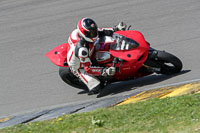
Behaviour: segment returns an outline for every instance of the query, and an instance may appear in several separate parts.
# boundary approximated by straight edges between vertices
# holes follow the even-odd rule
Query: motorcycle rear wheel
[[[80,82],[79,78],[76,77],[71,71],[69,67],[60,67],[59,70],[59,74],[62,80],[69,85],[76,88],[87,90],[87,86],[81,81]]]

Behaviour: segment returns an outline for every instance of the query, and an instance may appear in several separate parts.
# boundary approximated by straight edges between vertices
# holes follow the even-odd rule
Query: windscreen
[[[114,50],[129,50],[137,48],[139,45],[139,43],[134,40],[124,36],[117,34],[113,34],[113,38],[116,39],[116,44],[111,46],[111,49]]]

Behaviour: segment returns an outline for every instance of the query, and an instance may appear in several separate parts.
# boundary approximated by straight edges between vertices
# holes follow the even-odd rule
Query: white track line
[[[195,82],[200,81],[200,79],[192,79],[194,80],[189,80],[181,82],[169,84],[155,87],[150,88],[147,90],[153,90],[154,89],[167,87],[179,85],[184,84]]]

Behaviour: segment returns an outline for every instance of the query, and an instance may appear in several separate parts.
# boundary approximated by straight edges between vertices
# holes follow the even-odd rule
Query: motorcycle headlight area
[[[117,34],[113,34],[113,38],[116,39],[116,45],[115,45],[111,48],[114,50],[129,50],[137,48],[139,45],[139,43],[134,40],[124,36]]]

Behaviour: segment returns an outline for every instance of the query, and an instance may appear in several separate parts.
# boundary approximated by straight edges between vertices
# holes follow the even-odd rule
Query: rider
[[[67,57],[67,62],[70,68],[74,75],[81,79],[82,82],[88,87],[89,91],[89,95],[98,93],[98,92],[100,88],[100,81],[94,76],[113,76],[115,73],[115,67],[111,67],[107,68],[99,67],[92,66],[91,58],[92,59],[93,58],[94,46],[95,41],[100,37],[105,36],[112,36],[112,34],[116,31],[121,30],[125,30],[126,26],[123,22],[120,23],[116,26],[112,28],[98,28],[97,25],[94,20],[93,20],[89,18],[83,18],[78,22],[77,29],[73,30],[68,40],[69,46],[70,46],[68,50]]]

